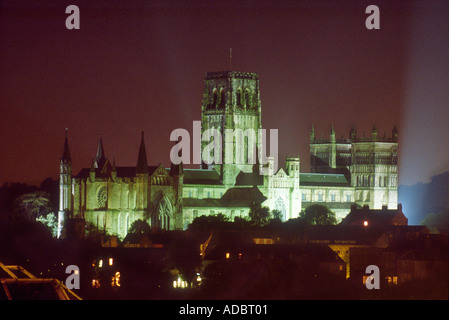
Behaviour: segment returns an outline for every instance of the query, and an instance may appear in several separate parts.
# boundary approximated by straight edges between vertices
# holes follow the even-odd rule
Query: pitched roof
[[[219,199],[212,199],[208,198],[204,199],[188,198],[183,198],[183,207],[200,207],[221,208],[244,207],[249,207],[253,203],[260,203],[264,202],[267,198],[263,195],[257,187],[251,188],[231,188],[227,190],[223,196]]]
[[[339,186],[343,187],[345,186],[350,187],[350,183],[347,179],[344,174],[340,174],[310,173],[300,173],[300,185],[309,186]]]
[[[369,209],[369,207],[365,206],[359,209],[352,205],[351,210],[346,217],[342,220],[341,224],[357,224],[364,220],[369,221],[369,225],[370,224],[374,223],[378,225],[407,225],[408,220],[402,211],[402,206],[400,203],[396,209],[388,209],[386,206],[381,209]]]
[[[126,177],[131,178],[136,176],[136,167],[132,166],[127,166],[125,167],[116,167],[117,177],[125,178]],[[75,178],[88,178],[91,169],[89,168],[84,168],[80,170],[80,171],[76,176]],[[159,166],[160,165],[156,166],[148,166],[148,171],[149,175],[152,175]],[[97,177],[101,176],[101,168],[94,168]]]
[[[184,185],[189,184],[198,184],[217,185],[221,185],[222,183],[220,179],[220,177],[217,171],[208,169],[185,169],[183,170],[184,174],[184,178],[183,179]]]
[[[379,228],[364,228],[359,226],[345,225],[319,225],[311,226],[306,230],[307,235],[306,236],[309,243],[317,243],[340,244],[371,244],[380,237],[384,230]]]
[[[240,172],[237,176],[235,185],[240,186],[252,186],[263,185],[263,178],[263,177],[265,177],[257,172],[246,173],[244,172]]]

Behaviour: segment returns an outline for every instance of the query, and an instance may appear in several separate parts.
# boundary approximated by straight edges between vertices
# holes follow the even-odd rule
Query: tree
[[[305,219],[308,222],[313,225],[334,225],[337,221],[335,215],[330,209],[323,205],[315,204],[308,207],[305,211],[301,213],[301,217]]]
[[[273,212],[272,213],[273,219],[276,219],[282,221],[283,215],[281,211],[276,209],[271,211]]]
[[[229,221],[228,217],[220,213],[215,215],[202,216],[195,218],[189,226],[187,230],[202,233],[207,233],[214,229],[221,229],[229,227]]]
[[[449,209],[444,209],[436,213],[431,213],[426,216],[421,222],[421,224],[426,226],[433,232],[438,232],[442,233],[449,234]]]
[[[35,191],[37,192],[27,193],[17,197],[14,201],[13,214],[13,218],[18,219],[24,219],[30,221],[35,221],[39,217],[43,215],[45,216],[52,211],[52,207],[50,199],[50,195],[46,192],[40,191]]]
[[[131,233],[149,233],[151,230],[151,228],[149,224],[145,221],[141,219],[139,219],[132,222],[128,232]]]
[[[49,228],[51,232],[53,237],[55,237],[57,236],[58,228],[58,221],[54,213],[50,213],[45,216],[42,215],[35,220],[42,223]]]
[[[262,207],[261,204],[253,202],[250,208],[249,214],[250,220],[253,226],[261,227],[267,224],[270,217],[270,212],[268,207]]]

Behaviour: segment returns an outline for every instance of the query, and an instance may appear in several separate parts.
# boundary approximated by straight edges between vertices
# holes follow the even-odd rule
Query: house
[[[397,209],[390,209],[389,210],[387,206],[383,206],[382,209],[371,209],[366,205],[361,208],[358,208],[354,205],[351,206],[351,210],[345,218],[341,222],[342,225],[355,225],[367,227],[376,226],[381,227],[397,225],[404,226],[408,225],[408,220],[402,211],[402,205],[398,203]]]

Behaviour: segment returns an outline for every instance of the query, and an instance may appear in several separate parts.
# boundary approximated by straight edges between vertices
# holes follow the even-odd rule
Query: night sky
[[[301,155],[301,172],[309,172],[309,133],[313,123],[318,136],[328,137],[331,125],[335,128],[337,137],[348,137],[351,125],[355,124],[359,136],[370,135],[374,123],[380,135],[390,137],[394,124],[399,130],[399,184],[409,185],[428,181],[432,176],[449,170],[449,1],[443,1],[173,1],[0,1],[0,182],[20,182],[38,184],[47,177],[57,178],[66,128],[68,132],[74,175],[92,163],[101,133],[107,158],[116,158],[117,167],[136,165],[141,134],[144,130],[149,165],[169,164],[169,153],[173,143],[168,139],[172,130],[183,127],[192,133],[192,122],[200,119],[205,72],[230,69],[229,50],[232,46],[232,70],[259,73],[262,107],[262,126],[267,129],[279,129],[279,154],[281,166],[286,155]],[[80,8],[81,30],[67,30],[65,8],[73,3]],[[365,8],[373,3],[380,8],[380,30],[367,30]]]

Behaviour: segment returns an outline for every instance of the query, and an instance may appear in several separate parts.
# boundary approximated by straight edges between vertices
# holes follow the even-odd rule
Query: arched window
[[[351,196],[348,192],[348,194],[346,194],[346,202],[351,202]]]
[[[286,220],[286,206],[284,200],[280,197],[278,197],[275,202],[275,204],[274,209],[280,212],[282,217],[281,220],[284,221]]]
[[[242,106],[242,93],[241,89],[238,89],[236,93],[236,103],[237,107],[241,108]]]
[[[211,107],[215,107],[217,106],[218,98],[218,93],[217,89],[214,89],[213,92],[213,100],[211,104]]]
[[[155,227],[167,230],[170,230],[170,217],[172,216],[173,208],[169,199],[161,194],[157,196],[156,201],[156,210],[153,214],[151,220],[151,225]]]
[[[245,102],[246,108],[250,108],[251,104],[250,98],[250,94],[248,90],[246,90],[245,93]]]
[[[97,196],[98,206],[99,208],[103,208],[106,207],[107,195],[107,188],[104,186],[102,186],[98,191]]]
[[[333,202],[337,201],[336,200],[335,192],[331,192],[330,195],[330,200]]]
[[[225,90],[221,89],[220,92],[220,99],[219,108],[224,109],[226,105],[226,94]]]
[[[317,193],[318,197],[318,201],[322,202],[323,200],[323,195],[321,191],[318,191],[318,195]]]

